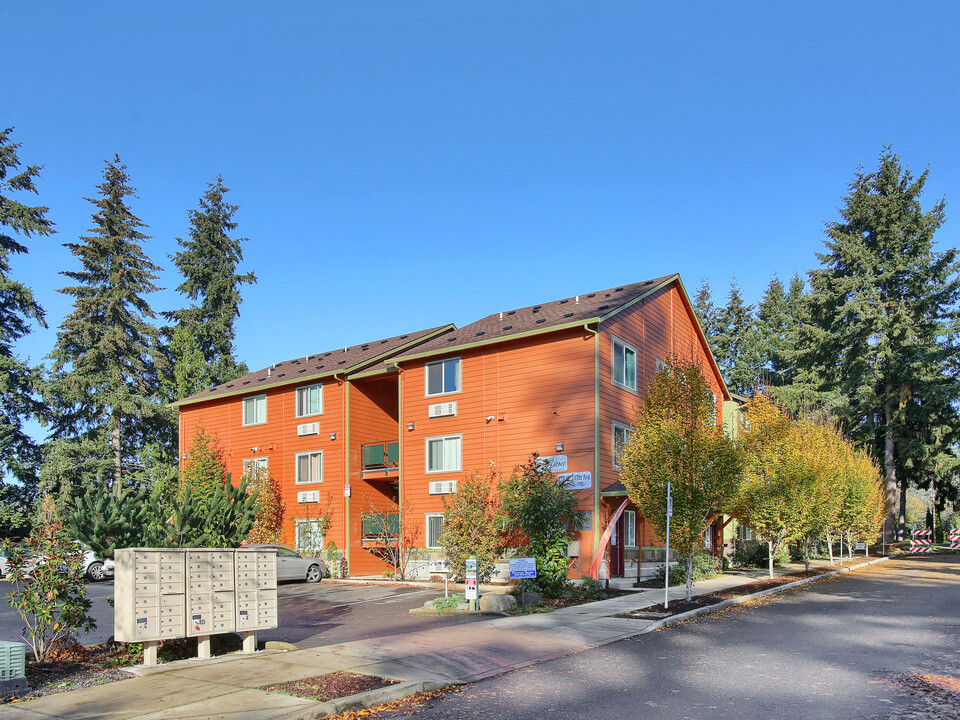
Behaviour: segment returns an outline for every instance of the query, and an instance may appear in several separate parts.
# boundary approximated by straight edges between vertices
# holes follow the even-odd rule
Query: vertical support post
[[[522,612],[525,612],[525,578],[521,578],[520,585],[521,608]]]
[[[668,610],[669,604],[669,572],[670,530],[670,521],[672,514],[672,506],[671,483],[668,481],[667,496],[666,531],[665,575],[665,583],[664,608]]]
[[[197,640],[198,644],[198,659],[209,659],[211,656],[211,640],[209,635],[202,636],[198,636]]]
[[[257,651],[257,632],[255,631],[246,631],[242,633],[242,651],[245,653],[253,653]]]
[[[145,641],[143,651],[143,665],[146,667],[155,667],[158,663],[158,641]]]

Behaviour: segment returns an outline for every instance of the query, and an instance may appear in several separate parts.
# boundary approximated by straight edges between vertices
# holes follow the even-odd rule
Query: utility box
[[[277,603],[276,550],[246,550],[242,548],[236,551],[236,631],[249,631],[273,628],[277,627],[278,621]]]
[[[115,554],[115,639],[125,642],[139,642],[184,637],[186,625],[186,594],[185,561],[186,551],[174,549],[131,548],[117,550]]]
[[[27,693],[29,689],[25,676],[26,644],[19,642],[0,641],[0,697],[5,696],[18,697]]]

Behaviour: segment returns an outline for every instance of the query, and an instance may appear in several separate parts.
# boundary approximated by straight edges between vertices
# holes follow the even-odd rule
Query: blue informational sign
[[[510,579],[523,579],[536,578],[536,558],[511,558],[509,561],[509,575]]]

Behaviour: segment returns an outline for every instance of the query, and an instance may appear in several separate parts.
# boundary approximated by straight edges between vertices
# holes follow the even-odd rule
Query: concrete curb
[[[752,594],[726,600],[719,603],[683,613],[652,623],[635,634],[639,635],[645,634],[689,620],[720,611],[732,606],[755,599],[778,593],[869,566],[874,564],[892,559],[897,556],[885,556],[850,567],[846,567],[816,576],[799,580]]]
[[[355,695],[324,702],[320,702],[306,710],[299,710],[287,716],[286,720],[311,720],[339,714],[346,711],[374,707],[402,699],[411,695],[443,689],[459,683],[421,681],[400,683]]]

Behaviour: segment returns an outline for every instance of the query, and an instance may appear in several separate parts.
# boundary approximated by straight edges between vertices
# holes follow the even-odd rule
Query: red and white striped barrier
[[[931,553],[931,548],[932,540],[930,539],[932,535],[932,531],[927,528],[922,530],[915,530],[911,532],[912,537],[911,542],[910,553],[920,554],[925,553]]]
[[[950,549],[960,549],[960,528],[957,528],[950,531],[948,538],[950,542]]]

